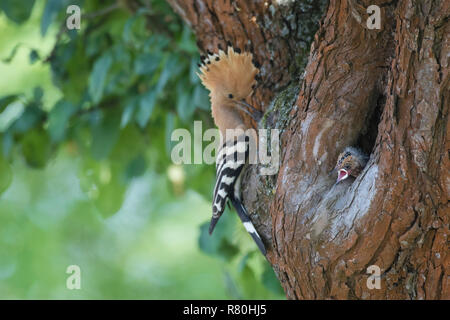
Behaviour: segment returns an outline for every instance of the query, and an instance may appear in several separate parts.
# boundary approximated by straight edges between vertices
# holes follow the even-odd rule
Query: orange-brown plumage
[[[231,132],[234,136],[228,137],[227,130],[241,129],[243,130],[250,129],[243,117],[245,113],[257,122],[261,119],[262,113],[250,105],[245,101],[252,93],[256,75],[259,71],[252,62],[252,54],[247,52],[241,53],[239,49],[234,50],[229,44],[226,52],[219,50],[218,54],[209,53],[208,58],[202,57],[199,76],[203,84],[210,92],[212,114],[215,123],[225,141],[218,153],[216,161],[216,181],[213,198],[212,217],[209,229],[210,235],[224,211],[227,201],[231,201],[246,229],[252,237],[263,254],[266,255],[266,250],[263,241],[255,229],[241,200],[241,194],[240,190],[242,174],[247,166],[249,158],[255,156],[250,154],[252,150],[251,141],[257,142],[256,130],[252,130],[250,136],[245,132],[240,133],[236,130]]]
[[[239,107],[239,103],[243,101],[251,95],[253,91],[253,87],[256,83],[255,77],[259,71],[254,65],[252,61],[253,57],[251,53],[247,52],[240,53],[235,51],[230,45],[225,53],[221,50],[216,54],[211,54],[207,57],[202,65],[198,74],[203,84],[210,92],[212,115],[216,124],[220,131],[224,134],[226,129],[247,129],[242,118]]]

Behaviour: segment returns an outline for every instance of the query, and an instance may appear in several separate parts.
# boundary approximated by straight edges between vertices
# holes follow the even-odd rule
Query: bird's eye
[[[350,169],[350,165],[348,164],[347,163],[344,167],[344,169],[349,170]]]
[[[227,96],[231,99],[233,99],[233,95],[231,93]]]

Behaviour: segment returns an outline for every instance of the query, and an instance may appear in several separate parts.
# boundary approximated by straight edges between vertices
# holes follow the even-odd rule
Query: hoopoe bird
[[[338,175],[336,183],[346,179],[350,176],[357,177],[361,172],[366,165],[368,161],[369,157],[360,150],[354,147],[346,147],[343,152],[339,156],[335,168],[338,173]]]
[[[252,236],[258,247],[265,257],[266,249],[249,216],[242,202],[240,189],[242,176],[249,161],[250,137],[242,135],[226,141],[227,130],[239,129],[244,131],[251,128],[245,124],[241,111],[258,123],[262,116],[262,112],[254,108],[245,101],[253,92],[259,70],[252,61],[253,57],[252,53],[242,51],[238,48],[234,49],[229,42],[226,52],[219,47],[218,53],[207,52],[208,56],[201,56],[200,73],[197,73],[203,84],[210,92],[211,109],[214,121],[220,132],[222,137],[225,142],[218,151],[216,158],[216,181],[213,194],[212,215],[209,231],[211,235],[224,210],[228,199],[237,212],[248,233]],[[254,135],[255,142],[257,141]]]

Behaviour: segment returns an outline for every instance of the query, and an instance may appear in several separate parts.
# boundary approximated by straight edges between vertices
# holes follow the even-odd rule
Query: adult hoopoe
[[[212,115],[217,126],[225,142],[219,151],[216,160],[216,180],[213,197],[212,212],[212,217],[209,229],[210,235],[224,211],[227,200],[232,203],[245,227],[256,243],[261,252],[266,256],[266,249],[260,237],[254,227],[245,208],[242,203],[240,189],[242,176],[248,163],[250,146],[250,137],[242,134],[227,140],[227,130],[244,130],[251,129],[245,123],[241,111],[257,122],[261,119],[262,113],[250,105],[244,100],[252,94],[256,82],[255,78],[259,71],[252,61],[253,55],[248,52],[241,52],[239,48],[234,49],[229,43],[226,52],[220,49],[217,53],[208,52],[208,56],[202,56],[199,76],[203,84],[210,92]],[[255,143],[258,137],[253,136]]]

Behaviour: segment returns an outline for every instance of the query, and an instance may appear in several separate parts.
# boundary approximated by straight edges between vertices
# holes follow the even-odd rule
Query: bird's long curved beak
[[[338,177],[336,183],[337,183],[347,178],[349,175],[348,171],[344,169],[340,169],[338,172]]]
[[[255,108],[243,100],[235,100],[234,103],[235,101],[237,107],[249,115],[254,121],[258,123],[261,119],[263,115],[263,113],[259,110]]]

